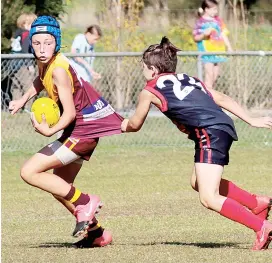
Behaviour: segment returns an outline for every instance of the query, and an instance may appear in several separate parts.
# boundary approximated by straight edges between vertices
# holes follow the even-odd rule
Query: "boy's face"
[[[145,78],[147,81],[150,80],[154,79],[156,72],[152,69],[153,67],[151,69],[150,70],[144,62],[142,62],[143,74]]]
[[[35,54],[37,58],[40,62],[45,64],[48,63],[53,56],[55,51],[56,43],[55,39],[52,35],[48,34],[42,34],[34,34],[31,40],[32,42],[32,46],[34,50]]]
[[[87,32],[85,35],[87,40],[90,45],[94,45],[100,38],[100,37],[96,31],[94,29],[94,33]]]

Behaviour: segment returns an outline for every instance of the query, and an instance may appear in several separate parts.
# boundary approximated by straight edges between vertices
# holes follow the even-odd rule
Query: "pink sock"
[[[247,207],[252,210],[253,209],[257,206],[257,201],[256,196],[240,188],[234,184],[232,182],[225,179],[221,179],[219,191],[220,195],[230,198]]]
[[[236,201],[229,198],[227,198],[223,204],[223,205],[220,212],[221,215],[234,221],[242,224],[255,231],[255,232],[259,231],[262,227],[263,223],[264,220],[253,214],[249,211],[242,205]]]

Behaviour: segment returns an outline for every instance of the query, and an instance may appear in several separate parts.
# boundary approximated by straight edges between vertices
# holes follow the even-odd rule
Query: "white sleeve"
[[[71,49],[76,50],[76,53],[81,53],[81,49],[83,41],[85,37],[83,34],[78,34],[74,39],[72,44]]]

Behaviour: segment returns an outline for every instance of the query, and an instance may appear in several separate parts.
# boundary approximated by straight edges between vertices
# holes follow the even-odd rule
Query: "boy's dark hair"
[[[102,31],[101,28],[97,25],[92,25],[87,28],[85,33],[89,33],[88,32],[92,34],[94,34],[96,31],[98,35],[100,37],[102,37],[103,33],[102,35]]]
[[[172,44],[167,37],[163,37],[160,44],[156,44],[149,46],[147,50],[144,51],[143,56],[143,62],[148,66],[146,67],[151,68],[151,66],[153,66],[158,69],[158,73],[165,73],[174,72],[176,71],[177,61],[177,52],[181,50],[179,49]]]
[[[210,8],[215,5],[218,5],[218,2],[215,0],[204,0],[203,2],[202,0],[201,8],[199,8],[198,15],[198,16],[202,16],[206,8]]]

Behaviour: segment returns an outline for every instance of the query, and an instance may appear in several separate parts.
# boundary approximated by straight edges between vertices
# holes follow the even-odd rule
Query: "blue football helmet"
[[[29,34],[30,45],[30,49],[31,53],[35,55],[34,53],[34,49],[33,49],[31,40],[33,35],[35,34],[44,33],[50,34],[53,36],[54,36],[56,43],[55,53],[56,53],[60,50],[61,44],[61,32],[60,27],[58,22],[55,18],[51,16],[47,16],[43,15],[36,18],[32,24],[31,27]]]

